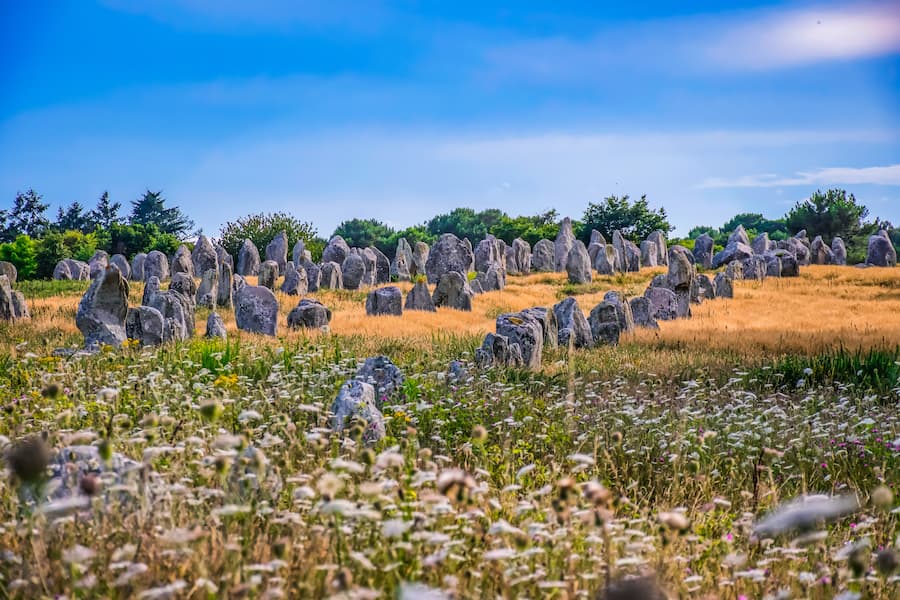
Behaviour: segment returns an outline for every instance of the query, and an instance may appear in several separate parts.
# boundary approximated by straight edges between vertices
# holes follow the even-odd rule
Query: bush
[[[38,266],[37,259],[37,254],[35,241],[31,239],[28,235],[20,234],[11,242],[0,244],[0,260],[9,262],[15,265],[17,270],[19,279],[31,279],[36,275]]]
[[[580,236],[585,243],[589,240],[592,229],[596,229],[611,243],[613,230],[619,230],[623,236],[637,243],[645,239],[654,231],[659,230],[667,235],[673,228],[668,221],[666,212],[664,208],[650,209],[646,195],[631,203],[627,194],[621,197],[615,196],[606,197],[601,203],[589,203],[584,215],[582,231]]]
[[[324,245],[317,237],[317,232],[311,223],[301,221],[285,212],[266,214],[262,213],[250,215],[225,224],[220,233],[219,242],[232,256],[236,257],[245,239],[249,239],[254,243],[261,254],[276,235],[283,231],[287,234],[289,246],[288,251],[289,256],[292,246],[299,240],[303,240],[307,248],[313,256],[313,260],[318,260]]]
[[[154,224],[123,224],[113,223],[106,229],[97,229],[95,233],[96,239],[96,246],[111,254],[121,254],[130,259],[137,253],[158,250],[168,255],[173,253],[177,249],[181,242],[175,235],[161,231],[159,227]]]

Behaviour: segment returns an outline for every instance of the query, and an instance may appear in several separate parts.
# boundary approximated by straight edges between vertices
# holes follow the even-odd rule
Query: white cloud
[[[856,185],[861,184],[900,186],[900,164],[894,165],[866,167],[862,168],[842,167],[824,168],[808,172],[797,172],[794,176],[783,177],[776,174],[762,174],[741,176],[732,178],[708,178],[698,185],[699,188],[764,188],[786,186],[834,184]]]

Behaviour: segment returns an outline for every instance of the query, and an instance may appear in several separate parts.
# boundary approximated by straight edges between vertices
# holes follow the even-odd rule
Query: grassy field
[[[330,335],[286,331],[283,319],[298,299],[280,295],[282,320],[275,340],[237,332],[227,310],[228,343],[201,339],[157,349],[126,348],[72,361],[48,356],[54,347],[80,344],[73,316],[84,284],[23,284],[34,320],[0,327],[0,391],[4,404],[0,445],[44,431],[51,447],[96,443],[144,464],[135,478],[107,483],[77,511],[57,505],[40,509],[27,501],[35,486],[7,477],[0,484],[0,583],[1,597],[215,598],[351,598],[431,598],[410,582],[453,598],[613,598],[609,583],[631,575],[650,575],[673,598],[851,597],[890,598],[900,595],[899,572],[889,564],[900,544],[896,493],[900,474],[900,270],[806,267],[801,278],[736,283],[735,298],[694,306],[694,317],[624,337],[620,347],[548,354],[543,371],[489,370],[453,382],[445,376],[449,360],[469,358],[500,312],[553,303],[573,292],[586,313],[611,289],[639,294],[658,270],[611,278],[573,289],[556,273],[510,278],[505,290],[478,296],[472,312],[405,313],[402,318],[364,316],[364,292],[326,292],[316,296],[334,311]],[[407,374],[401,393],[386,404],[388,437],[372,448],[328,431],[328,408],[341,384],[367,355],[388,354]],[[803,494],[848,494],[859,507],[844,518],[759,536],[752,524],[780,504]],[[132,304],[140,303],[141,285],[131,285]],[[207,314],[197,312],[198,334]]]

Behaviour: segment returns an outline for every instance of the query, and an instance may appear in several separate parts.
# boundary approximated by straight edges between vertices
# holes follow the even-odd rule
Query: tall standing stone
[[[841,237],[835,237],[832,241],[831,248],[833,256],[833,262],[837,265],[847,265],[847,254],[846,247]]]
[[[301,265],[306,253],[305,243],[302,239],[297,241],[293,247],[292,252],[292,259],[295,265]]]
[[[655,241],[645,240],[640,244],[641,254],[641,264],[646,267],[655,267],[658,263],[658,254]]]
[[[435,312],[436,310],[432,297],[427,285],[424,281],[418,281],[408,293],[405,300],[404,307],[405,310],[414,310],[431,312]]]
[[[390,274],[399,281],[408,281],[411,279],[410,268],[413,262],[412,253],[412,249],[405,238],[399,238],[394,258],[391,262],[390,269]]]
[[[267,244],[265,252],[266,260],[274,261],[277,265],[279,275],[283,274],[287,263],[288,241],[286,231],[281,231]]]
[[[560,223],[558,234],[554,243],[554,270],[558,272],[565,270],[570,251],[575,241],[571,219],[566,216]]]
[[[307,292],[312,293],[318,291],[320,287],[321,277],[321,270],[319,266],[312,262],[310,258],[304,256],[298,264],[300,266],[305,270],[307,281]]]
[[[233,306],[233,275],[231,266],[226,262],[222,261],[219,265],[218,287],[216,301],[217,306],[221,308],[231,309]]]
[[[382,285],[391,281],[390,262],[386,255],[374,246],[368,249],[374,254],[376,260],[375,265],[375,276],[374,285]]]
[[[565,267],[567,272],[569,283],[583,284],[592,282],[592,273],[590,259],[587,250],[584,245],[580,240],[574,240],[570,248]]]
[[[281,287],[282,292],[289,295],[306,295],[308,292],[308,283],[306,271],[302,266],[295,266],[293,261],[288,261],[285,271],[284,280]]]
[[[343,289],[343,279],[341,266],[334,262],[326,262],[321,266],[320,273],[320,278],[319,289]]]
[[[16,321],[20,319],[30,318],[30,316],[24,296],[21,291],[13,290],[10,284],[9,278],[7,274],[0,274],[0,321]]]
[[[656,264],[659,266],[667,266],[668,262],[668,255],[667,240],[664,233],[660,230],[656,230],[648,236],[647,241],[653,242],[656,246],[657,254],[657,259]]]
[[[706,232],[695,239],[693,254],[696,264],[705,269],[711,269],[713,265],[714,247],[714,240]]]
[[[555,270],[555,260],[554,255],[555,251],[555,247],[554,243],[545,239],[537,241],[533,249],[531,260],[531,267],[533,271],[540,272],[551,272]]]
[[[191,259],[193,266],[193,273],[198,277],[202,277],[208,270],[218,270],[218,255],[215,248],[212,243],[206,236],[201,234],[198,238],[191,253]]]
[[[259,275],[259,270],[261,263],[260,256],[257,248],[250,239],[245,239],[238,253],[238,262],[236,274],[243,276],[241,277],[254,276]]]
[[[354,253],[350,253],[344,260],[341,266],[342,279],[344,288],[350,290],[354,290],[358,289],[365,284],[366,270],[366,262],[360,254]]]
[[[438,283],[445,273],[455,272],[466,275],[474,261],[474,255],[468,244],[451,233],[446,233],[441,235],[430,251],[425,266],[427,277],[429,283]]]
[[[204,272],[196,293],[196,305],[214,310],[217,305],[219,282],[219,271],[217,267],[213,267]]]
[[[245,285],[234,294],[235,308],[235,318],[238,329],[249,332],[272,336],[276,336],[277,326],[278,302],[272,290],[266,287]],[[276,270],[278,265],[272,261]]]
[[[109,260],[109,264],[118,268],[126,280],[131,278],[131,267],[126,257],[121,254],[114,254]]]
[[[131,265],[131,279],[134,281],[144,281],[144,263],[148,254],[143,253],[139,253],[134,256]]]
[[[13,263],[6,261],[0,261],[0,275],[6,275],[10,285],[15,285],[17,278],[17,269]]]
[[[412,262],[410,265],[410,277],[414,278],[420,275],[427,275],[426,267],[428,259],[430,255],[430,247],[424,242],[419,241],[414,245],[412,256]]]
[[[826,245],[821,236],[816,236],[810,246],[810,264],[825,265],[832,264],[834,260],[834,256],[830,247]]]
[[[216,253],[217,259],[217,263],[220,265],[224,263],[228,264],[229,268],[230,268],[232,273],[234,273],[234,259],[222,245],[218,243],[213,244]]]
[[[125,324],[128,308],[128,283],[117,268],[108,267],[97,272],[90,286],[80,301],[76,314],[76,325],[85,338],[85,345],[103,344],[119,347],[127,339]]]
[[[877,234],[870,236],[868,243],[866,263],[871,265],[885,267],[893,267],[897,265],[897,255],[892,243],[886,231],[881,229]]]
[[[771,248],[771,243],[767,232],[762,232],[755,237],[751,245],[754,253],[760,255],[767,253]]]
[[[182,272],[192,278],[195,276],[193,264],[190,252],[186,245],[182,244],[176,251],[171,261],[170,270],[172,276]]]

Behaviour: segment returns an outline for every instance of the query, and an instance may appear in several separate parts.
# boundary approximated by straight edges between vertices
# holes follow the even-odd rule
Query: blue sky
[[[664,205],[681,235],[695,224],[719,225],[737,212],[752,211],[776,217],[817,188],[840,186],[852,191],[877,215],[900,225],[900,4],[893,2],[540,2],[536,0],[493,2],[294,0],[104,0],[60,1],[49,3],[2,2],[0,24],[0,207],[10,205],[17,191],[33,187],[55,206],[76,200],[92,205],[104,189],[125,205],[147,189],[162,189],[169,202],[180,206],[210,235],[224,222],[251,212],[285,210],[313,223],[326,236],[344,219],[373,216],[399,228],[459,206],[497,207],[513,214],[532,214],[551,208],[578,218],[588,202],[612,194],[648,195],[652,205]]]

